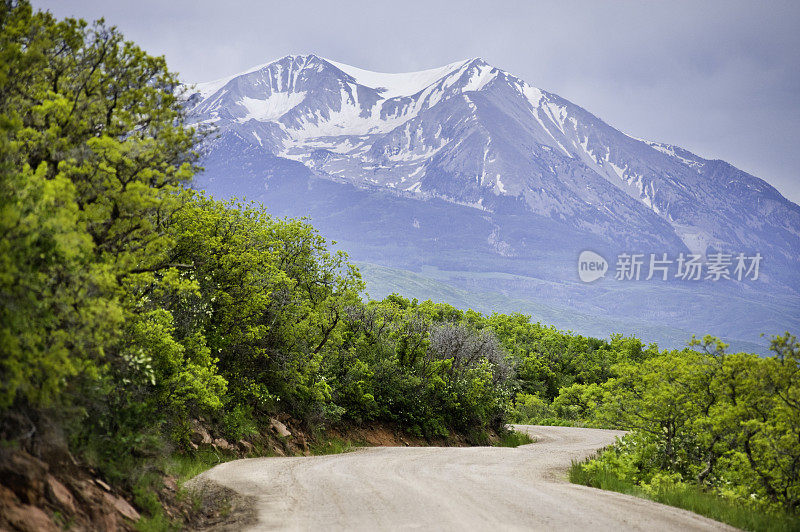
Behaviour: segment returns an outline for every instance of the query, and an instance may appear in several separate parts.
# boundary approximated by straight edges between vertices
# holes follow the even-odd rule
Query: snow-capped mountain
[[[800,209],[767,183],[722,161],[704,159],[677,146],[634,138],[619,131],[577,105],[475,58],[420,72],[393,74],[371,72],[313,55],[288,56],[224,79],[195,85],[186,92],[190,121],[202,128],[212,124],[218,133],[206,143],[205,170],[196,185],[221,196],[244,195],[265,201],[277,214],[314,215],[314,222],[357,250],[356,259],[402,261],[417,252],[418,264],[448,262],[450,268],[505,271],[553,279],[574,280],[574,257],[587,246],[611,252],[760,253],[764,258],[764,275],[754,290],[765,293],[779,286],[795,294],[800,288]],[[410,247],[395,256],[385,250],[399,241]],[[444,213],[460,222],[451,226],[440,218]],[[563,265],[564,275],[552,274],[554,263]]]
[[[223,80],[198,85],[190,100],[192,120],[218,126],[222,141],[211,149],[211,157],[236,155],[225,151],[225,141],[235,140],[257,151],[302,163],[316,175],[362,186],[377,186],[422,199],[435,197],[489,211],[519,201],[531,212],[564,221],[578,228],[631,245],[642,241],[672,248],[683,246],[696,253],[705,253],[707,248],[772,252],[796,259],[800,245],[800,210],[765,182],[720,161],[705,160],[678,147],[629,137],[573,103],[529,84],[479,59],[456,62],[437,69],[401,74],[386,74],[367,71],[311,55],[288,56]]]

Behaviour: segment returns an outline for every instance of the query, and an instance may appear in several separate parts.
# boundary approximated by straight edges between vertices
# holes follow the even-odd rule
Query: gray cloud
[[[243,2],[138,0],[133,2],[33,0],[35,6],[53,11],[57,16],[103,17],[153,54],[165,54],[172,68],[188,81],[203,81],[218,78],[290,53],[314,53],[363,68],[397,72],[433,67],[477,55],[541,88],[554,92],[590,110],[612,125],[632,135],[677,144],[706,157],[724,159],[771,183],[790,199],[800,203],[800,59],[800,6],[797,2],[687,1],[655,2],[540,1],[496,2],[410,0],[400,3],[365,1]]]

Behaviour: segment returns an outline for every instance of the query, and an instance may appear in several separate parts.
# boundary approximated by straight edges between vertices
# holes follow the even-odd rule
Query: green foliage
[[[282,407],[300,413],[319,412],[329,399],[330,389],[318,371],[322,360],[340,341],[344,308],[359,302],[358,294],[362,287],[358,273],[346,264],[346,254],[328,252],[325,240],[308,225],[298,220],[272,220],[261,207],[238,204],[224,204],[200,196],[175,215],[172,227],[176,243],[167,261],[188,265],[179,276],[197,285],[198,291],[192,301],[180,301],[173,297],[153,302],[180,314],[183,322],[201,332],[228,383],[228,400],[247,405],[260,412],[274,410],[282,400]]]
[[[74,375],[95,379],[110,367],[149,371],[146,363],[130,365],[121,336],[122,325],[134,314],[124,290],[125,285],[160,258],[170,241],[164,230],[166,214],[182,204],[181,186],[193,175],[195,155],[191,150],[197,141],[194,131],[184,127],[183,110],[175,94],[179,80],[167,70],[163,59],[149,56],[112,29],[71,19],[57,21],[48,13],[34,13],[27,2],[5,2],[0,9],[0,78],[3,88],[0,93],[0,258],[3,273],[0,282],[2,299],[0,407],[6,408],[19,401],[38,408],[65,400],[65,391],[81,398],[81,390],[69,390]]]
[[[632,430],[615,447],[584,467],[588,471],[610,471],[623,480],[638,485],[647,491],[667,479],[676,484],[692,486],[763,508],[796,512],[800,503],[800,430],[800,350],[795,338],[788,334],[773,339],[774,356],[762,358],[751,354],[727,354],[725,344],[711,337],[693,343],[699,349],[665,352],[637,364],[623,363],[614,367],[617,375],[602,385],[602,397],[593,408],[598,420]]]
[[[685,509],[744,530],[759,532],[788,531],[797,530],[800,526],[800,518],[780,510],[766,510],[741,501],[710,492],[690,483],[682,482],[674,475],[659,473],[647,484],[638,484],[626,477],[625,469],[618,466],[619,456],[608,460],[604,459],[608,452],[603,452],[599,460],[591,460],[585,463],[574,462],[569,472],[570,482],[645,498],[661,503]]]
[[[354,442],[350,440],[337,437],[328,437],[316,440],[310,447],[311,454],[316,456],[345,453],[354,451],[367,444],[358,441]]]
[[[509,354],[513,370],[510,420],[521,423],[614,427],[631,430],[630,434],[602,457],[603,462],[591,462],[584,468],[612,471],[615,477],[649,492],[666,481],[704,490],[753,505],[797,513],[800,497],[800,347],[790,334],[774,338],[772,345],[774,356],[763,358],[753,354],[726,354],[726,345],[713,337],[693,341],[690,347],[681,351],[659,352],[655,345],[645,348],[639,340],[615,335],[607,342],[555,330],[531,322],[526,315],[494,315],[482,321],[479,315],[475,323],[492,328]]]
[[[327,382],[331,387],[333,400],[344,408],[344,416],[357,421],[378,419],[398,422],[410,428],[414,433],[428,437],[445,436],[453,429],[463,432],[502,427],[507,397],[507,370],[505,356],[492,333],[469,324],[464,313],[448,305],[411,301],[393,294],[383,301],[350,306],[347,310],[340,349],[326,356],[323,367]]]
[[[237,404],[224,410],[220,424],[227,438],[231,440],[236,441],[259,433],[259,425],[251,407],[245,405]]]
[[[538,396],[538,395],[521,392],[515,395],[512,405],[510,416],[510,421],[514,423],[527,424],[540,424],[541,420],[553,417],[553,410],[551,404]]]
[[[636,363],[653,355],[656,349],[654,345],[646,349],[638,339],[613,335],[610,341],[606,341],[565,332],[536,323],[531,323],[530,317],[521,314],[505,315],[494,314],[482,323],[494,332],[511,357],[516,369],[517,390],[522,393],[536,395],[549,402],[553,401],[563,388],[578,384],[585,385],[603,383],[614,375],[614,365],[625,361]]]
[[[596,408],[601,401],[603,392],[601,386],[595,383],[587,384],[576,384],[563,388],[559,391],[559,395],[553,401],[553,409],[558,416],[564,419],[594,419]]]
[[[500,447],[510,447],[514,448],[523,445],[534,443],[535,440],[526,433],[512,430],[503,430],[499,435],[499,440],[493,445]]]

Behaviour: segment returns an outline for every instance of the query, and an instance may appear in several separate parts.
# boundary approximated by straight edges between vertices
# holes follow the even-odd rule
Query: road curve
[[[536,443],[516,448],[477,447],[388,447],[366,448],[350,453],[315,457],[243,459],[218,465],[197,477],[197,481],[218,483],[254,500],[258,519],[252,530],[284,529],[289,530],[588,530],[733,530],[727,526],[689,512],[634,497],[571,484],[565,478],[571,461],[585,458],[596,450],[613,442],[619,431],[562,427],[516,426],[536,438]]]

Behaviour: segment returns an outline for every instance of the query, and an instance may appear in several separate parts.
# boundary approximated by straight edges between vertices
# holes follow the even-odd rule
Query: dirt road
[[[286,529],[295,530],[582,530],[726,530],[726,526],[688,512],[633,497],[570,484],[566,479],[566,472],[572,460],[578,460],[613,442],[619,431],[559,427],[517,426],[537,439],[536,443],[516,448],[473,447],[469,448],[409,447],[367,448],[350,453],[317,457],[245,459],[222,464],[197,477],[202,481],[213,481],[253,499],[258,517],[254,530]]]

